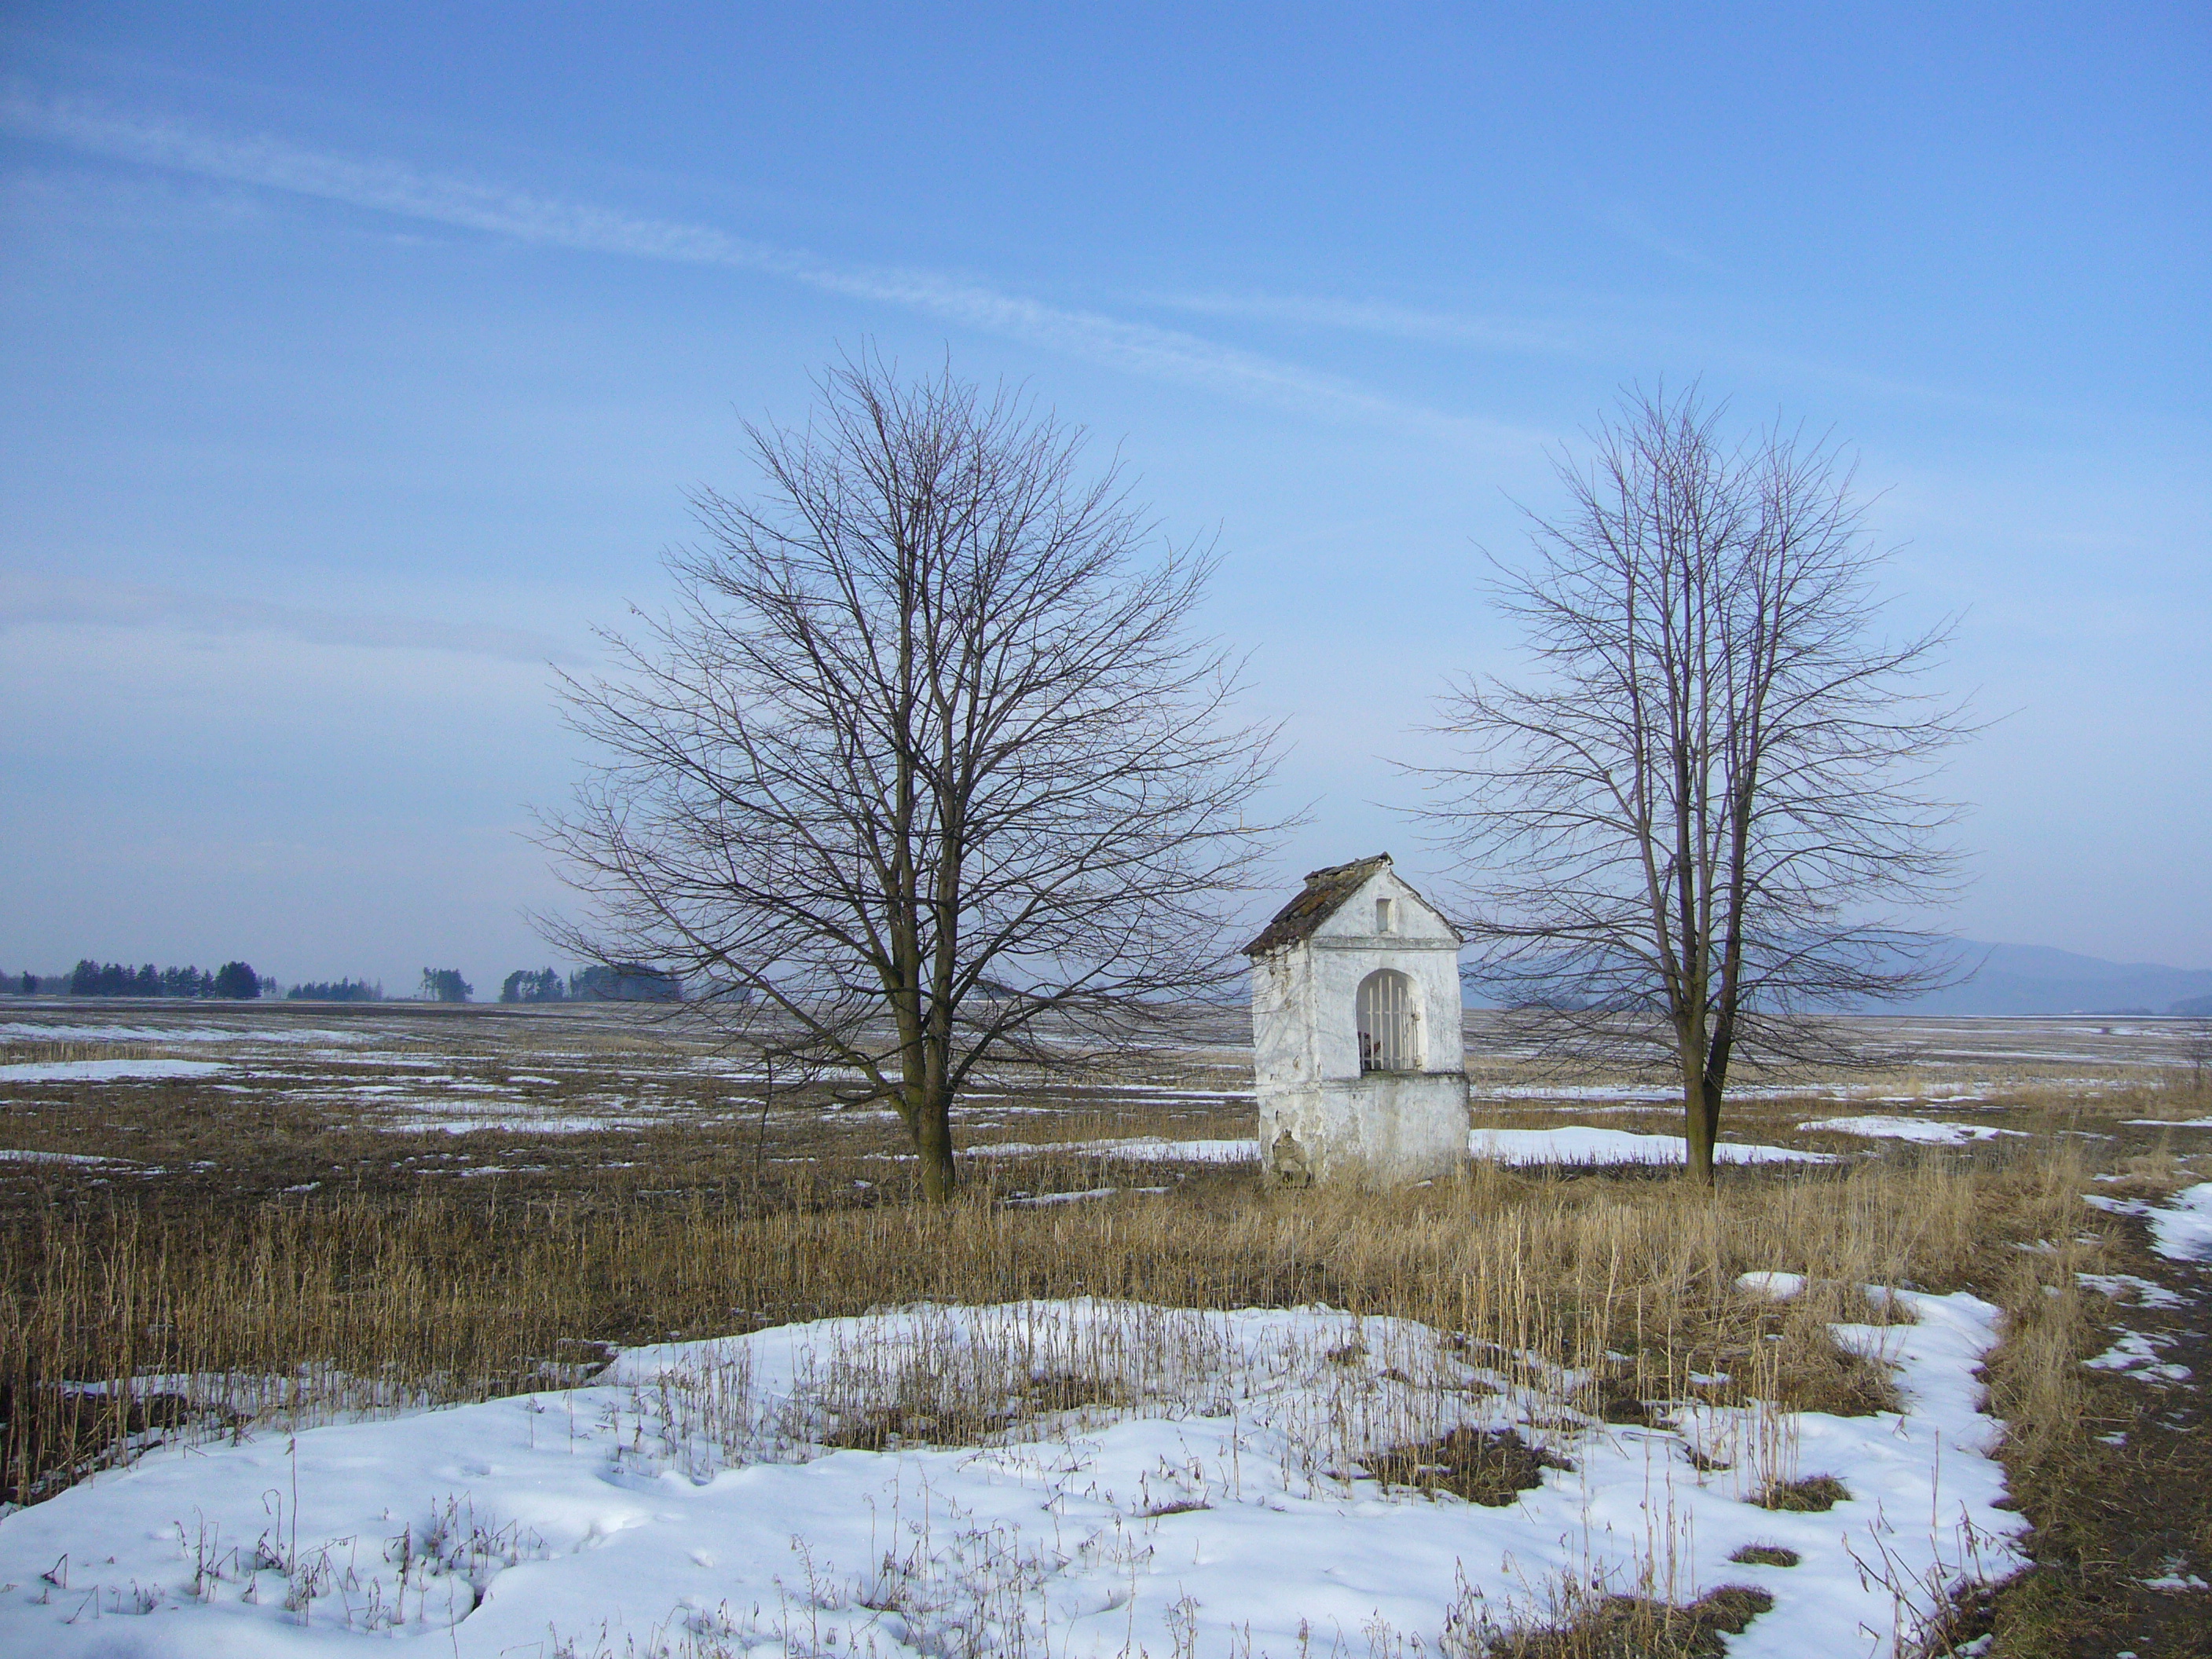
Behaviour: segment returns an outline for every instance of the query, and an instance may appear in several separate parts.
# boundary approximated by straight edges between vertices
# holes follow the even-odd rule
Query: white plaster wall
[[[1457,938],[1441,917],[1388,869],[1376,873],[1304,941],[1255,960],[1253,984],[1255,1079],[1263,1168],[1272,1169],[1279,1138],[1286,1132],[1297,1144],[1304,1170],[1315,1179],[1361,1177],[1391,1182],[1429,1178],[1456,1168],[1467,1155],[1468,1093],[1463,1065]],[[1385,968],[1405,973],[1413,983],[1419,1073],[1360,1074],[1357,1037],[1357,989],[1367,975]],[[1374,901],[1382,896],[1395,900],[1393,932],[1376,933]]]
[[[1254,959],[1252,981],[1255,1084],[1261,1092],[1277,1087],[1292,1087],[1310,1082],[1316,1077],[1311,952],[1301,944]]]
[[[1466,1161],[1468,1131],[1468,1091],[1463,1073],[1373,1073],[1349,1081],[1327,1081],[1261,1093],[1259,1103],[1259,1133],[1263,1172],[1273,1179],[1362,1180],[1383,1184],[1402,1184],[1450,1175]]]

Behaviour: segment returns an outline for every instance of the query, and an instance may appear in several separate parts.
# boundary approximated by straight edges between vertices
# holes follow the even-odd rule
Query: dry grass
[[[1890,1403],[1882,1368],[1836,1346],[1830,1321],[1884,1319],[1860,1285],[1954,1285],[2003,1243],[2060,1235],[2078,1220],[2065,1180],[1931,1158],[1907,1166],[1732,1176],[1711,1198],[1668,1179],[1528,1177],[1480,1166],[1460,1185],[1407,1193],[1265,1194],[1240,1175],[1196,1178],[1168,1194],[1030,1210],[996,1204],[986,1191],[944,1211],[892,1204],[743,1213],[702,1194],[658,1205],[316,1195],[230,1210],[155,1211],[118,1198],[46,1212],[0,1241],[0,1382],[6,1408],[6,1489],[18,1502],[50,1492],[120,1449],[188,1415],[206,1425],[276,1415],[296,1422],[515,1391],[572,1378],[608,1344],[709,1335],[914,1302],[978,1304],[1084,1294],[1193,1308],[1315,1304],[1410,1318],[1492,1349],[1500,1367],[1571,1365],[1597,1378],[1571,1405],[1615,1421],[1635,1420],[1649,1401],[1766,1398],[1790,1406],[1862,1412]],[[1738,1292],[1738,1274],[1767,1267],[1806,1273],[1808,1291],[1781,1304]],[[2063,1333],[2063,1310],[2023,1297],[2038,1321]]]
[[[1741,1547],[1732,1553],[1729,1559],[1739,1564],[1791,1567],[1798,1565],[1802,1559],[1797,1552],[1783,1546],[1762,1543],[1753,1543]]]
[[[2111,1341],[2113,1325],[2192,1333],[2202,1353],[2202,1328],[2186,1305],[2168,1315],[2113,1304],[2081,1287],[2076,1273],[2124,1270],[2182,1281],[2104,1216],[2092,1213],[2086,1225],[2043,1233],[2049,1248],[2016,1252],[2001,1266],[1991,1296],[2006,1310],[2006,1338],[1985,1364],[1992,1411],[2008,1425],[2002,1454],[2014,1499],[2036,1526],[2030,1545],[2036,1568],[2002,1588],[1965,1595],[1939,1636],[1951,1644],[1992,1633],[1994,1659],[2045,1659],[2124,1648],[2179,1656],[2212,1654],[2212,1630],[2190,1597],[2165,1596],[2144,1586],[2144,1578],[2212,1559],[2212,1457],[2208,1459],[2199,1395],[2150,1387],[2132,1377],[2084,1369],[2081,1362]],[[2153,1150],[2119,1155],[2094,1186],[2103,1195],[2156,1200],[2212,1174],[2204,1153],[2179,1156],[2153,1141]],[[2069,1171],[2051,1171],[2052,1187],[2068,1185]]]
[[[1723,1637],[1743,1633],[1754,1618],[1771,1608],[1774,1598],[1765,1590],[1742,1586],[1723,1586],[1682,1607],[1644,1596],[1616,1595],[1591,1600],[1567,1608],[1551,1628],[1505,1635],[1489,1644],[1483,1659],[1723,1659],[1729,1649]]]
[[[1567,1366],[1585,1380],[1557,1409],[1623,1424],[1656,1420],[1682,1399],[1866,1411],[1894,1403],[1885,1367],[1837,1345],[1828,1324],[1890,1317],[1863,1285],[1973,1290],[2004,1310],[2007,1337],[1986,1367],[2014,1492],[2037,1524],[2039,1570],[1956,1626],[1955,1640],[1996,1626],[2003,1655],[2067,1652],[2129,1568],[2106,1567],[2189,1437],[2154,1440],[2138,1382],[2080,1365],[2109,1340],[2107,1301],[2080,1289],[2076,1272],[2151,1271],[2126,1224],[2082,1207],[2082,1191],[2154,1200],[2206,1175],[2212,1132],[2160,1126],[2204,1115],[2202,1077],[2133,1063],[1911,1057],[1814,1096],[1731,1101],[1725,1134],[1851,1153],[1848,1167],[1733,1169],[1712,1200],[1656,1173],[1529,1175],[1478,1167],[1462,1185],[1411,1193],[1262,1194],[1240,1172],[1121,1164],[1074,1149],[971,1163],[969,1198],[938,1213],[907,1205],[897,1126],[781,1089],[766,1113],[753,1085],[702,1066],[697,1036],[594,1013],[276,1010],[301,1038],[214,1081],[16,1089],[1,1108],[9,1146],[108,1161],[0,1166],[0,1389],[5,1497],[34,1499],[155,1438],[216,1434],[253,1418],[304,1422],[555,1384],[584,1376],[612,1344],[704,1336],[891,1305],[1093,1295],[1189,1308],[1316,1304],[1413,1318],[1484,1351],[1481,1363],[1534,1389]],[[825,1379],[818,1431],[856,1445],[1012,1435],[1056,1413],[1121,1401],[1114,1368],[949,1376],[856,1354],[850,1375]],[[1121,1076],[1011,1085],[960,1123],[963,1144],[1249,1134],[1237,1050],[1197,1043],[1136,1079],[1212,1094],[1146,1106]],[[1661,1582],[1569,1606],[1528,1654],[1710,1653],[1723,1627]],[[1516,1479],[1511,1451],[1408,1421],[1370,1442],[1370,1473],[1436,1490]],[[1948,1152],[1797,1130],[1808,1119],[1893,1109],[1892,1096],[1933,1097],[1934,1116],[2031,1133]],[[1480,1110],[1498,1124],[1575,1121],[1679,1133],[1679,1109],[1541,1100],[1525,1067],[1478,1058],[1475,1083],[1515,1092]],[[1822,1474],[1794,1468],[1786,1413],[1755,1413],[1753,1443],[1703,1449],[1749,1490]],[[585,1133],[405,1130],[400,1120],[476,1112],[638,1121]],[[8,1043],[5,1061],[223,1055],[222,1044],[153,1045],[131,1042]],[[1783,1304],[1739,1293],[1737,1275],[1766,1268],[1805,1273],[1805,1292]],[[1008,1195],[1125,1188],[1082,1204],[1010,1208]],[[309,1046],[307,1026],[360,1032],[352,1048]],[[2156,1547],[2212,1553],[2206,1531]]]
[[[73,1063],[94,1060],[143,1060],[165,1055],[167,1052],[146,1042],[90,1042],[72,1040],[52,1041],[0,1040],[0,1065]]]
[[[1748,1500],[1759,1506],[1778,1511],[1804,1513],[1825,1512],[1851,1496],[1843,1481],[1832,1475],[1820,1474],[1789,1480],[1771,1480]]]
[[[1427,1493],[1446,1492],[1473,1502],[1498,1508],[1512,1503],[1521,1492],[1540,1486],[1543,1468],[1572,1470],[1573,1463],[1547,1449],[1528,1445],[1516,1431],[1478,1431],[1462,1426],[1432,1440],[1395,1446],[1366,1461],[1366,1468],[1378,1481]]]

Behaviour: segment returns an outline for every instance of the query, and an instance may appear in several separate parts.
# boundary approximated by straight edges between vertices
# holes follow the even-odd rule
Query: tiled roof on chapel
[[[1243,949],[1243,954],[1256,957],[1306,939],[1376,872],[1391,866],[1391,856],[1385,853],[1308,873],[1305,888],[1279,912],[1260,935]]]

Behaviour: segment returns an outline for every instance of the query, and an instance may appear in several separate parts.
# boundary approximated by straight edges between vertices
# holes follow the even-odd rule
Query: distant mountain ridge
[[[1972,977],[1954,987],[1901,1003],[1883,1005],[1880,1012],[1938,1015],[2047,1015],[2130,1012],[2166,1015],[2212,1015],[2212,969],[2189,969],[2150,963],[2119,963],[2049,947],[1959,940],[1955,945],[1961,964],[1981,963]]]

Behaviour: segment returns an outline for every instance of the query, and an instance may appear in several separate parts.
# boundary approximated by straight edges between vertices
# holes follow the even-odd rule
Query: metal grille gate
[[[1411,982],[1404,974],[1383,969],[1367,976],[1358,988],[1356,1006],[1361,1073],[1417,1070],[1419,1063],[1415,1050]]]

